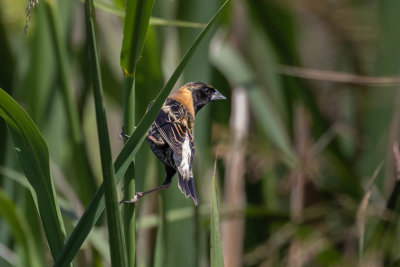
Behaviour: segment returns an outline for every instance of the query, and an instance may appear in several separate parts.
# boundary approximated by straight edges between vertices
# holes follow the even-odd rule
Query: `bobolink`
[[[170,95],[165,102],[152,126],[147,134],[146,139],[152,151],[165,166],[166,174],[166,178],[163,184],[151,190],[144,192],[137,192],[131,200],[123,200],[122,203],[135,203],[138,199],[146,194],[170,187],[174,174],[178,171],[178,184],[179,188],[186,198],[191,197],[197,206],[198,203],[192,170],[194,151],[194,126],[195,116],[200,109],[213,100],[226,99],[222,94],[213,87],[200,82],[190,82],[183,86],[178,90]],[[147,109],[153,104],[151,102]]]

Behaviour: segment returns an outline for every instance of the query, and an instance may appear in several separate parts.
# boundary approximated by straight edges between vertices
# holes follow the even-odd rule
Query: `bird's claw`
[[[124,141],[130,138],[130,136],[125,133],[125,131],[124,127],[122,127],[122,131],[121,132],[118,136],[119,139]],[[136,128],[138,127],[134,126],[134,130],[136,130]]]
[[[119,139],[124,141],[130,138],[130,136],[126,134],[125,135],[125,131],[124,127],[122,127],[122,131],[121,132],[118,136]]]
[[[120,204],[124,203],[125,204],[135,204],[139,199],[140,198],[144,195],[142,192],[137,192],[133,198],[129,200],[122,200],[118,203]]]
[[[123,132],[121,132],[118,136],[119,140],[125,141],[126,140],[130,138],[131,137]]]
[[[118,135],[118,139],[121,140],[125,140],[123,133],[121,133]]]

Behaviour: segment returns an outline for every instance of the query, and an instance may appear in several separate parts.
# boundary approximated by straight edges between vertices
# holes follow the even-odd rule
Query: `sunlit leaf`
[[[154,0],[139,0],[135,1],[127,1],[126,15],[124,21],[123,39],[122,46],[120,63],[123,70],[126,75],[134,75],[135,69],[141,53],[143,49],[144,42],[147,31],[148,25],[154,2]]]
[[[54,190],[54,186],[50,174],[48,148],[41,134],[31,119],[25,112],[10,96],[0,89],[0,116],[4,119],[6,123],[12,138],[17,156],[22,167],[29,182],[36,192],[37,199],[41,220],[53,258],[56,258],[64,244],[64,239],[65,231],[57,199]]]

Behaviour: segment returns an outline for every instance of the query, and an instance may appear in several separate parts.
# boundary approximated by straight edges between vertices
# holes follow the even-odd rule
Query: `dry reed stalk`
[[[224,190],[224,206],[227,211],[243,210],[246,204],[245,187],[245,145],[248,134],[249,122],[249,111],[247,94],[244,88],[238,87],[234,89],[232,96],[232,113],[230,123],[231,132],[232,134],[230,147],[226,157],[226,172]],[[222,226],[222,243],[225,266],[231,267],[234,266],[242,266],[243,256],[244,226],[244,218],[240,216],[234,216],[223,221]]]

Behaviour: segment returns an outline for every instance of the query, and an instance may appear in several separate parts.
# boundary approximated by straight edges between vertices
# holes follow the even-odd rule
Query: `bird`
[[[211,86],[201,82],[189,82],[176,91],[170,94],[164,103],[157,117],[146,135],[146,139],[151,149],[156,156],[163,164],[165,168],[166,176],[165,180],[163,184],[145,192],[137,192],[131,200],[123,200],[119,203],[136,203],[142,197],[147,194],[164,189],[168,188],[171,184],[173,176],[178,172],[178,186],[180,190],[187,198],[191,198],[196,206],[198,202],[192,168],[195,150],[194,143],[194,126],[196,114],[206,105],[212,101],[227,99],[218,90]],[[126,134],[122,133],[125,138],[130,138]],[[154,100],[148,106],[146,112],[151,106]]]

